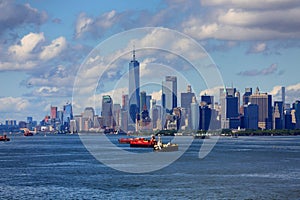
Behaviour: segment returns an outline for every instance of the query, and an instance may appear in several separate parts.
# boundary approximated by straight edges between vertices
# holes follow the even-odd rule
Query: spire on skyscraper
[[[133,61],[135,61],[135,45],[133,45]]]

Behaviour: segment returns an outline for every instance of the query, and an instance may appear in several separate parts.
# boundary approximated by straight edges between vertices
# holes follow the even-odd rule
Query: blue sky
[[[27,116],[33,116],[35,120],[39,120],[50,112],[50,105],[55,105],[61,108],[67,101],[71,101],[74,82],[78,70],[81,64],[91,51],[99,44],[115,34],[135,28],[150,27],[162,27],[181,32],[195,40],[204,47],[219,69],[225,85],[237,87],[243,93],[245,87],[260,87],[261,91],[270,93],[274,95],[274,99],[278,99],[280,86],[286,86],[287,102],[292,102],[300,98],[299,60],[300,50],[300,2],[292,0],[247,1],[233,0],[200,0],[194,1],[172,0],[140,1],[136,0],[122,1],[73,1],[43,0],[21,1],[5,0],[0,2],[0,92],[0,122],[9,119],[25,120]],[[146,72],[154,58],[139,57],[140,61]],[[216,95],[217,88],[203,88],[208,94]],[[151,91],[159,98],[159,91]],[[149,72],[147,76],[154,76]]]

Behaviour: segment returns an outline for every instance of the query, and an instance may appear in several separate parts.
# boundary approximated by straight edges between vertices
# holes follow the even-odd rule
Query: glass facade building
[[[135,123],[137,114],[139,113],[140,109],[140,74],[139,63],[135,58],[135,50],[133,50],[133,58],[129,64],[129,86],[128,90],[129,100],[129,104],[128,109],[129,107],[129,113],[131,121],[131,123]]]
[[[177,77],[175,76],[166,76],[165,79],[162,84],[162,105],[166,112],[171,114],[173,110],[173,109],[177,107]]]

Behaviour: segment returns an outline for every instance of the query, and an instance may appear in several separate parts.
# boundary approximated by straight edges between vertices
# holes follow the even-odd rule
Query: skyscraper
[[[94,119],[95,113],[93,107],[86,107],[82,115],[83,120],[83,124],[85,121],[89,121],[89,124],[92,126],[88,128],[90,128],[94,126]]]
[[[145,91],[142,91],[140,94],[140,113],[142,113],[144,109],[144,106],[146,106],[147,111],[148,109],[146,103],[146,96],[147,96]]]
[[[202,95],[201,98],[201,102],[204,102],[208,105],[212,105],[213,107],[214,103],[214,97],[213,96],[209,96],[205,94],[206,95]]]
[[[281,101],[276,101],[274,102],[273,117],[273,129],[283,129],[284,127],[283,120],[284,122],[284,109],[283,102]]]
[[[249,98],[252,94],[252,88],[245,88],[245,92],[243,96],[243,105],[248,105],[249,101]]]
[[[112,98],[108,95],[104,95],[102,98],[102,110],[101,115],[103,119],[103,126],[105,127],[112,128],[113,124],[113,102]]]
[[[57,117],[57,107],[51,106],[50,111],[50,115],[51,119],[56,119]]]
[[[140,109],[140,96],[139,98],[140,92],[140,86],[139,67],[139,63],[136,59],[135,61],[135,50],[133,50],[133,58],[129,64],[129,89],[128,93],[129,97],[129,113],[131,121],[131,123],[135,123],[137,114],[139,113]]]
[[[173,110],[173,108],[177,107],[177,77],[175,76],[166,76],[165,79],[166,80],[162,82],[162,105],[164,109],[166,112],[171,114]]]
[[[212,114],[212,109],[207,106],[208,105],[204,105],[200,107],[200,112],[199,125],[199,129],[202,130],[206,130],[211,129],[210,125]]]
[[[257,130],[258,128],[258,105],[249,103],[248,105],[244,105],[244,125],[246,129],[252,129]]]
[[[296,129],[300,129],[300,102],[298,99],[293,105],[293,107],[295,111],[295,120],[296,118],[295,122],[296,121],[295,127]]]
[[[74,119],[73,118],[72,105],[69,103],[67,103],[67,104],[63,106],[63,121],[65,125],[69,126],[70,120]]]
[[[191,105],[191,126],[192,130],[198,130],[199,128],[199,114],[200,114],[199,110],[199,106],[196,100],[196,98],[194,95]]]
[[[272,96],[267,94],[268,93],[260,93],[258,88],[257,87],[255,94],[252,94],[249,99],[249,102],[251,102],[251,104],[255,104],[258,105],[259,108],[258,127],[262,129],[271,129],[272,127]]]
[[[239,114],[238,109],[239,111],[238,101],[238,97],[236,97],[236,88],[225,88],[227,87],[220,89],[220,93],[221,113],[221,127],[222,129],[233,128],[237,128],[239,125],[238,121]]]

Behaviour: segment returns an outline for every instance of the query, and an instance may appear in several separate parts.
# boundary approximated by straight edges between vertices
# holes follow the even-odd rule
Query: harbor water
[[[12,141],[0,143],[0,166],[1,170],[0,183],[1,199],[300,199],[300,136],[264,137],[241,137],[237,138],[221,137],[210,153],[203,159],[198,158],[199,149],[204,141],[200,139],[194,140],[189,149],[177,160],[163,169],[146,173],[129,173],[118,171],[103,164],[92,156],[83,144],[78,135],[46,135],[39,134],[31,137],[26,137],[19,135],[9,135]],[[138,153],[146,153],[150,149],[132,149],[124,144],[121,148]],[[117,140],[120,136],[108,136],[111,141],[117,144]]]

